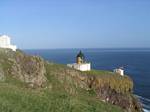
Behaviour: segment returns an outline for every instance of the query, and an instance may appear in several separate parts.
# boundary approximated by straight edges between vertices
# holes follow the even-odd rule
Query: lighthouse
[[[77,55],[76,58],[76,63],[79,64],[85,63],[85,57],[83,53],[82,52],[81,50]]]
[[[86,61],[85,55],[81,52],[83,51],[81,51],[77,54],[76,59],[76,63],[71,64],[67,64],[68,67],[73,68],[77,70],[84,71],[90,71],[91,69],[91,63],[87,62]]]

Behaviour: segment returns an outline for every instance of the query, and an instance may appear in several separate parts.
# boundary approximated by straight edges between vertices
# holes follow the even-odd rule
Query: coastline
[[[143,102],[147,102],[150,103],[150,99],[142,97],[142,96],[135,95],[140,101],[142,105],[143,109],[144,112],[150,112],[150,107]]]
[[[112,70],[113,70],[115,65],[116,66],[125,65],[127,62],[128,64],[125,68],[127,75],[128,73],[130,77],[131,76],[134,81],[135,85],[134,90],[135,91],[134,94],[138,95],[138,93],[142,94],[142,95],[146,94],[143,89],[148,89],[142,86],[139,86],[140,83],[143,84],[143,81],[147,80],[149,78],[143,78],[146,76],[148,77],[149,70],[150,69],[142,65],[140,65],[139,61],[142,61],[144,63],[149,63],[149,61],[147,61],[149,58],[150,54],[150,50],[148,48],[144,50],[143,49],[141,50],[119,50],[113,49],[115,50],[98,49],[94,49],[94,52],[93,49],[82,49],[93,63],[95,65],[91,66],[95,69]],[[79,51],[81,49],[56,49],[50,50],[52,49],[48,49],[44,50],[25,50],[26,53],[33,55],[37,55],[41,56],[45,59],[50,60],[48,61],[54,60],[51,62],[55,62],[65,64],[72,62],[73,62],[73,58],[69,58],[70,57],[71,57]],[[149,109],[150,108],[149,106],[150,102],[146,103],[147,101],[147,100],[142,101],[142,99],[140,99],[140,100],[145,108],[143,109]],[[146,71],[147,72],[140,71],[138,71],[142,69]],[[148,99],[148,101],[150,100],[149,99],[142,96],[144,99]],[[130,57],[134,57],[134,59],[131,59],[130,61]],[[134,66],[133,64],[134,60],[136,62]],[[119,60],[123,58],[124,60]],[[135,84],[138,83],[138,86]],[[67,56],[68,58],[64,58]],[[140,56],[140,60],[139,60],[139,56]],[[113,63],[111,62],[115,62],[115,64]],[[145,86],[148,87],[148,86],[149,85]],[[61,56],[60,54],[61,52]],[[149,84],[148,82],[147,84]],[[146,111],[148,110],[144,110]],[[65,60],[62,60],[63,59]],[[147,107],[148,105],[148,108]]]

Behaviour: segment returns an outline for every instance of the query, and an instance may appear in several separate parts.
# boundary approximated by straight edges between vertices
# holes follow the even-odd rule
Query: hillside
[[[21,51],[14,52],[10,50],[6,49],[0,49],[0,112],[121,112],[125,111],[130,112],[141,112],[141,108],[136,98],[132,95],[133,84],[132,80],[128,76],[123,77],[108,71],[101,71],[93,70],[89,72],[82,72],[69,68],[64,65],[57,64],[48,62],[37,56],[31,56],[27,55]]]

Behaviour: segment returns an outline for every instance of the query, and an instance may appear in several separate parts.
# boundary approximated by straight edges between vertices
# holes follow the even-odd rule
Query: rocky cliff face
[[[142,110],[140,105],[136,98],[132,95],[133,84],[132,80],[128,77],[127,76],[123,77],[113,73],[105,71],[100,71],[82,72],[75,70],[69,68],[65,66],[47,62],[42,59],[42,58],[35,56],[31,56],[27,55],[20,51],[14,52],[10,50],[6,49],[0,49],[0,81],[4,81],[8,79],[9,78],[13,78],[18,80],[24,83],[30,88],[50,88],[52,91],[56,85],[61,84],[61,89],[63,89],[71,95],[75,95],[79,93],[79,88],[89,92],[92,91],[99,100],[102,101],[113,104],[113,105],[117,105],[123,109],[124,111],[131,112],[141,112]]]
[[[51,74],[55,75],[63,85],[67,85],[65,87],[67,91],[71,94],[77,94],[77,92],[78,92],[76,88],[80,87],[88,91],[92,91],[91,90],[95,92],[97,98],[101,101],[107,102],[112,104],[117,105],[125,110],[125,111],[130,112],[142,112],[142,110],[141,106],[139,102],[134,96],[132,93],[133,85],[133,84],[132,80],[128,77],[127,76],[123,77],[119,75],[111,73],[112,72],[106,72],[96,71],[96,75],[94,72],[81,72],[71,69],[64,67],[50,67],[56,65],[52,65],[47,68],[51,71],[50,75]],[[53,70],[50,70],[51,69]]]
[[[46,82],[46,76],[45,78],[46,70],[44,64],[44,62],[42,58],[35,56],[30,56],[26,55],[22,52],[20,51],[14,52],[10,50],[6,49],[0,49],[0,65],[1,63],[0,72],[0,79],[3,80],[7,77],[11,77],[21,80],[19,81],[25,82],[27,86],[29,86],[33,88],[38,87],[42,87]]]
[[[107,72],[109,73],[104,73],[100,75],[93,75],[91,72],[88,76],[88,84],[90,88],[95,90],[97,95],[99,99],[105,102],[108,102],[112,104],[117,105],[121,107],[129,112],[138,112],[142,111],[140,104],[139,104],[137,99],[132,95],[133,86],[133,82],[132,81],[129,77],[125,76],[123,77],[119,75],[111,73]]]

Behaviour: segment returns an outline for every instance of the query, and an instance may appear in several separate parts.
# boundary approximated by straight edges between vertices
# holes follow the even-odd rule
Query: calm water
[[[150,112],[150,49],[82,49],[88,61],[90,61],[92,64],[92,68],[94,69],[111,70],[111,71],[117,67],[121,67],[123,66],[125,70],[125,73],[129,75],[133,80],[135,85],[134,86],[134,94],[136,94],[140,99],[143,104],[144,108],[145,109],[149,112]],[[35,55],[39,55],[43,57],[45,59],[53,62],[65,64],[70,63],[74,63],[75,61],[76,54],[79,52],[79,49],[58,49],[56,50],[25,50],[26,53]]]

